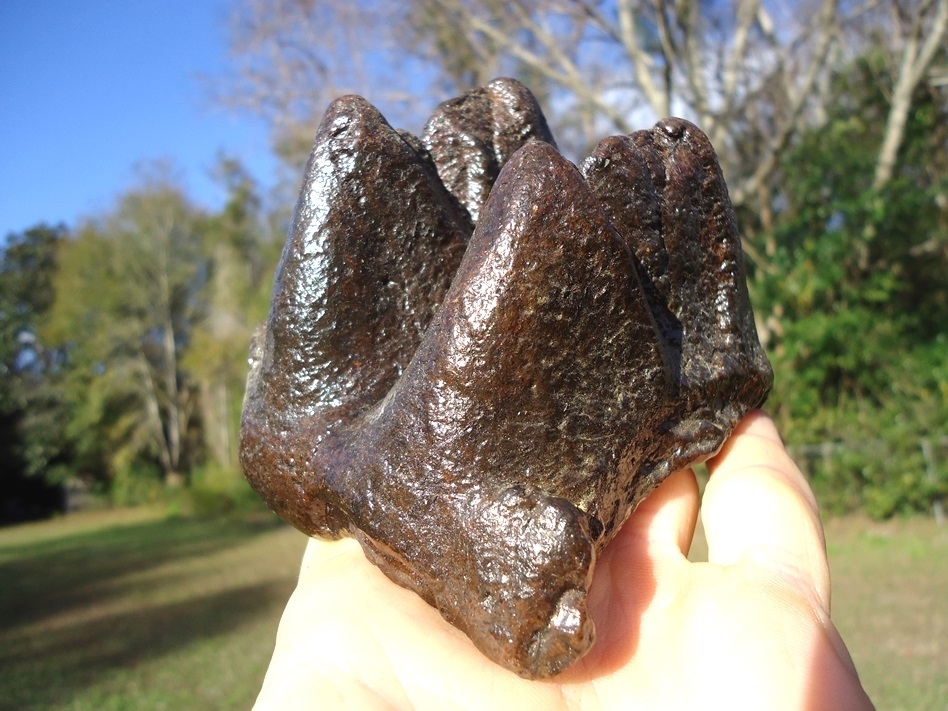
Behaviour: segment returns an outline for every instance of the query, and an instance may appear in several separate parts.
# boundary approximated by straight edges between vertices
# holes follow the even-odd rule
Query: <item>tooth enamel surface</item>
[[[701,130],[681,119],[666,119],[647,131],[605,139],[579,169],[560,155],[534,96],[513,79],[501,79],[437,107],[419,139],[397,131],[362,97],[343,97],[331,105],[318,131],[275,282],[270,314],[255,337],[241,429],[241,460],[249,482],[277,513],[310,536],[355,536],[369,559],[397,583],[416,591],[492,660],[529,679],[555,675],[584,655],[596,637],[585,603],[597,557],[638,503],[670,473],[715,453],[745,412],[765,401],[773,375],[758,341],[744,279],[740,239],[715,152]]]

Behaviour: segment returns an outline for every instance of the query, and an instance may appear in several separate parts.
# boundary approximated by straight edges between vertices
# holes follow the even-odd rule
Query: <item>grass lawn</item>
[[[854,659],[863,684],[879,711],[948,711],[948,527],[938,527],[933,519],[918,518],[877,522],[864,517],[855,516],[830,519],[824,523],[833,584],[832,616]],[[700,527],[689,557],[696,560],[707,560],[707,547]]]
[[[833,617],[852,653],[864,685],[880,711],[948,711],[948,526],[937,527],[933,519],[896,520],[878,524],[865,519],[846,518],[830,521],[827,527],[828,548],[833,578]]]
[[[153,709],[249,709],[260,686],[268,662],[280,613],[294,585],[306,538],[263,514],[240,521],[166,518],[161,511],[135,510],[81,514],[50,522],[0,529],[0,704],[1,710],[46,709],[148,710]]]
[[[249,709],[262,681],[282,608],[293,587],[305,537],[262,514],[240,520],[168,518],[160,511],[143,509],[82,514],[43,523],[0,529],[0,711],[27,709]],[[827,532],[834,577],[834,617],[853,653],[865,684],[879,709],[948,709],[948,532],[923,519],[882,523],[849,518],[828,521]]]

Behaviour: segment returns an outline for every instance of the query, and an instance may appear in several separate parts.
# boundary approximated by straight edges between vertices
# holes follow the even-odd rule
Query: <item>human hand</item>
[[[255,708],[259,711],[310,709],[471,709],[557,710],[562,709],[871,709],[850,656],[830,617],[830,579],[819,513],[810,488],[784,448],[772,421],[760,411],[749,414],[709,465],[711,476],[700,507],[709,550],[707,564],[687,561],[699,509],[699,491],[691,470],[674,473],[639,506],[598,560],[588,602],[598,638],[590,653],[561,675],[546,681],[527,681],[487,660],[463,634],[412,592],[395,585],[370,563],[355,540],[309,541],[298,585],[281,620],[273,658]]]

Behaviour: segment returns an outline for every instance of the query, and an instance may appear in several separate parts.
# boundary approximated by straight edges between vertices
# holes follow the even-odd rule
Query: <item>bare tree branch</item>
[[[668,116],[671,112],[670,105],[671,97],[665,92],[661,91],[654,81],[652,76],[654,64],[652,57],[644,50],[639,39],[640,16],[635,11],[632,6],[631,0],[618,0],[619,32],[623,48],[627,56],[632,62],[639,88],[654,111],[660,116]]]
[[[756,169],[741,180],[731,194],[732,200],[738,205],[744,204],[748,198],[759,192],[759,186],[770,177],[776,168],[783,152],[789,144],[791,138],[799,128],[799,119],[818,79],[825,67],[830,48],[835,39],[838,26],[836,20],[838,0],[825,0],[817,19],[818,39],[804,79],[795,89],[788,92],[788,103],[782,113],[782,117],[772,137],[766,146]]]
[[[384,22],[373,15],[384,4],[377,1],[247,0],[234,45],[250,102],[257,102],[281,128],[317,116],[332,93],[353,89],[359,55],[400,40],[399,58],[424,57],[428,66],[440,65],[440,92],[468,89],[502,73],[518,75],[540,86],[553,125],[568,150],[585,151],[605,132],[630,133],[636,126],[676,111],[700,124],[718,150],[734,203],[764,218],[769,214],[782,159],[797,135],[823,120],[832,71],[887,33],[893,19],[883,13],[899,11],[915,34],[908,33],[893,91],[893,108],[877,170],[877,182],[888,180],[900,143],[912,88],[922,80],[944,38],[947,0],[916,0],[899,10],[899,0],[735,0],[717,3],[678,0],[412,0],[394,9],[386,5]],[[417,95],[418,80],[402,72],[389,75],[382,94],[401,97]],[[364,67],[369,76],[382,63],[377,56]],[[367,78],[359,88],[374,90]]]
[[[938,49],[942,47],[948,26],[948,0],[937,0],[934,17],[930,18],[926,11],[932,4],[931,0],[923,3],[919,11],[911,21],[911,28],[902,50],[897,79],[893,89],[890,109],[883,141],[876,164],[872,186],[876,190],[883,188],[892,178],[911,106],[912,96],[928,70]]]

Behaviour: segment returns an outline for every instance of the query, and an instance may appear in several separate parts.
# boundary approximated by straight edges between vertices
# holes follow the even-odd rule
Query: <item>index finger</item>
[[[703,496],[701,513],[708,544],[709,564],[730,565],[747,561],[764,567],[781,576],[812,589],[826,613],[830,608],[830,579],[823,530],[816,501],[809,484],[786,450],[773,422],[760,410],[748,414],[735,430],[722,449],[708,464],[711,476]]]

